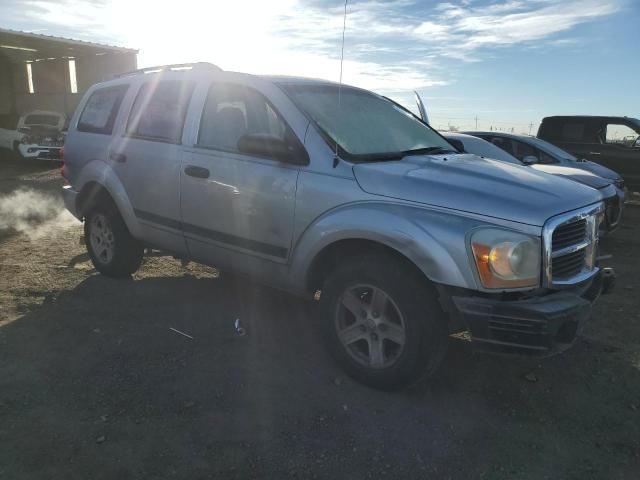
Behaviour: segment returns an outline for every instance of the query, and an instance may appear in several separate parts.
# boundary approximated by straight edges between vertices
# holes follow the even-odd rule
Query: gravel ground
[[[41,166],[0,160],[0,235],[0,479],[277,478],[338,478],[640,479],[640,280],[637,273],[640,259],[640,207],[629,207],[621,229],[603,242],[603,251],[615,255],[608,263],[616,268],[619,280],[616,291],[600,300],[583,338],[570,351],[550,359],[538,360],[473,354],[468,342],[452,340],[444,367],[436,379],[398,393],[379,393],[346,379],[321,347],[311,305],[273,290],[217,274],[215,270],[161,256],[147,256],[142,269],[130,280],[112,280],[95,273],[80,243],[81,225],[63,213],[56,192],[61,183],[57,171]],[[39,206],[15,218],[8,214],[31,201]],[[232,324],[239,317],[249,333],[237,337]],[[192,339],[170,329],[186,332]]]

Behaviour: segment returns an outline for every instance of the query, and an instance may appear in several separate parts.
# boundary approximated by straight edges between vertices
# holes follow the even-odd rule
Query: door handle
[[[203,179],[209,178],[210,174],[209,170],[205,168],[191,165],[190,165],[186,167],[185,167],[184,171],[186,175],[187,175],[198,178],[205,178]]]
[[[114,153],[112,152],[109,157],[110,157],[110,159],[118,163],[124,163],[128,160],[127,159],[126,155],[119,153]]]
[[[590,155],[601,155],[601,152],[589,152]]]

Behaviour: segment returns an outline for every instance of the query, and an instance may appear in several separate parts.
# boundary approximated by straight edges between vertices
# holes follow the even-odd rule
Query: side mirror
[[[238,150],[243,153],[271,158],[279,161],[296,164],[308,164],[308,155],[304,150],[287,141],[275,136],[266,134],[248,134],[242,136],[238,141]]]
[[[538,158],[532,155],[528,155],[524,157],[523,157],[521,161],[526,165],[532,165],[538,163]]]

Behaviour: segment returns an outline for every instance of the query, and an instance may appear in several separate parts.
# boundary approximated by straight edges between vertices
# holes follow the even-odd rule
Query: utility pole
[[[529,126],[529,135],[531,135],[531,133],[533,126],[533,122],[531,122]]]
[[[476,114],[475,119],[475,128],[477,131],[478,127],[478,118]]]

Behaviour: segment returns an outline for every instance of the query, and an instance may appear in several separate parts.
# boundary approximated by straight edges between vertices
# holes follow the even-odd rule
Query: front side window
[[[513,140],[514,153],[517,159],[522,160],[528,156],[533,156],[539,161],[541,156],[541,152],[536,148],[526,143],[517,140]]]
[[[610,123],[606,127],[606,143],[619,145],[627,147],[632,147],[634,146],[639,135],[637,131],[626,125]]]
[[[351,87],[340,87],[333,85],[282,85],[283,89],[287,92],[300,109],[304,111],[319,128],[328,142],[333,146],[337,143],[341,155],[354,161],[365,160],[369,157],[388,154],[397,158],[404,152],[426,149],[456,151],[449,143],[432,129],[400,107],[385,99],[369,92]]]
[[[127,129],[127,133],[132,136],[153,140],[164,141],[174,143],[179,143],[181,137],[184,120],[193,88],[192,84],[177,80],[152,81],[142,84],[131,111]]]
[[[128,87],[127,85],[119,85],[119,86],[104,88],[95,91],[88,100],[79,119],[77,129],[78,131],[105,134],[111,134],[113,127],[120,105]]]
[[[277,138],[284,141],[288,136],[292,135],[284,121],[263,96],[253,89],[239,85],[215,83],[211,86],[203,112],[199,130],[198,145],[203,147],[232,152],[239,152],[238,143],[241,137],[251,134],[262,134]]]

